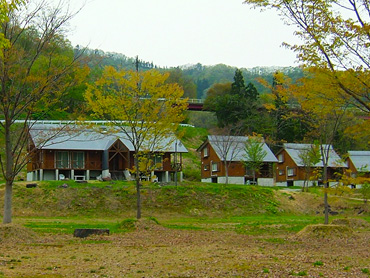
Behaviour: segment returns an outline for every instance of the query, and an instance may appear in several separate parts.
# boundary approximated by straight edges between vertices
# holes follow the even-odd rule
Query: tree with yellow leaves
[[[187,100],[181,98],[183,95],[183,90],[178,84],[169,84],[165,82],[169,74],[162,74],[155,70],[144,71],[144,72],[124,70],[118,71],[111,67],[106,67],[101,78],[93,84],[88,86],[85,96],[87,102],[95,117],[101,118],[110,121],[113,126],[125,134],[133,146],[135,155],[135,175],[137,195],[137,218],[141,219],[141,198],[140,189],[141,183],[139,173],[141,163],[139,158],[143,155],[147,157],[147,153],[159,147],[165,148],[167,146],[158,146],[163,140],[175,132],[179,124],[185,117],[183,112],[187,107]]]
[[[296,52],[298,59],[308,67],[315,67],[327,70],[333,85],[337,87],[336,92],[338,98],[345,97],[349,99],[352,105],[365,112],[370,114],[370,57],[369,53],[370,35],[370,8],[369,1],[361,0],[280,0],[247,0],[243,2],[258,8],[265,9],[275,9],[287,25],[293,25],[296,29],[295,34],[303,43],[292,45],[284,41],[284,45]]]

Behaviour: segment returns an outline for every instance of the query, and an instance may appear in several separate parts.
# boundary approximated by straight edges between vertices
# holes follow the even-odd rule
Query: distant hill
[[[155,68],[161,71],[181,70],[181,71],[187,82],[193,82],[196,87],[197,94],[197,98],[205,98],[205,93],[213,84],[217,83],[232,82],[236,68],[234,67],[223,64],[219,64],[211,66],[206,66],[199,63],[195,64],[180,65],[177,67],[166,68],[168,67],[158,67],[151,61],[139,60],[139,70],[146,70]],[[119,69],[135,69],[135,64],[136,58],[127,56],[123,54],[111,52],[106,52],[99,50],[86,49],[82,50],[76,47],[75,52],[83,51],[88,58],[90,68],[102,68],[109,65]],[[266,93],[269,91],[256,80],[258,78],[262,78],[272,83],[273,72],[280,71],[289,77],[294,81],[302,77],[302,70],[298,67],[280,67],[273,66],[269,67],[240,68],[242,69],[246,83],[250,82],[254,84],[260,94]]]

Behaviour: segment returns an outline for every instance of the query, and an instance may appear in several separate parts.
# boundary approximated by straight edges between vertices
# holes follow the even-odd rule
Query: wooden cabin
[[[72,126],[63,126],[52,124],[36,124],[31,127],[30,132],[29,152],[32,152],[31,158],[27,166],[27,181],[44,180],[58,180],[62,179],[83,180],[89,180],[104,179],[108,178],[121,180],[126,179],[131,179],[130,169],[134,167],[134,148],[127,135],[122,132],[110,133],[104,127],[97,128],[90,128],[76,125]],[[151,159],[157,167],[151,172],[151,176],[156,178],[159,182],[168,182],[174,179],[174,173],[179,172],[182,179],[182,154],[188,151],[173,135],[168,138],[164,139],[157,143],[150,153]]]
[[[357,178],[370,179],[370,151],[348,151],[348,156],[346,160],[348,167],[349,172],[347,173],[353,178]],[[353,184],[353,188],[357,185]]]
[[[276,155],[278,161],[276,169],[276,184],[280,186],[303,186],[306,178],[306,172],[308,172],[309,186],[314,184],[318,185],[322,183],[321,178],[317,174],[318,178],[313,178],[314,172],[322,172],[323,167],[322,156],[321,156],[320,161],[311,167],[307,167],[302,160],[303,153],[313,148],[311,144],[306,144],[286,143],[280,151]],[[337,179],[336,172],[342,173],[346,166],[331,145],[322,145],[325,149],[329,148],[328,178],[333,180]]]
[[[245,155],[245,144],[249,137],[241,136],[220,136],[212,135],[208,137],[198,149],[201,155],[201,182],[226,183],[226,173],[225,160],[228,166],[228,183],[233,184],[250,184],[253,180],[253,173],[245,167],[242,161],[246,160]],[[278,161],[268,146],[263,142],[263,149],[266,153],[261,170],[256,174],[257,182],[259,185],[274,186],[273,163]]]

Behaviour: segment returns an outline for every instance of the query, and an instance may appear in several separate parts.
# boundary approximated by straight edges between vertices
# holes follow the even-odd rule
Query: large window
[[[85,167],[85,165],[84,152],[72,152],[72,168],[75,169],[84,169]]]
[[[158,155],[155,155],[153,158],[153,162],[155,166],[155,170],[162,170],[163,168],[163,157]]]
[[[58,169],[62,169],[69,168],[69,152],[67,151],[60,151],[56,152],[56,168]]]

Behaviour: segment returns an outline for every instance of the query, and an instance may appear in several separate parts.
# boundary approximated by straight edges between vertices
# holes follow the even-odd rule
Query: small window
[[[279,154],[278,157],[278,161],[279,163],[283,163],[284,161],[284,155],[283,154]]]
[[[287,171],[287,175],[290,176],[295,176],[296,174],[295,168],[288,168]]]
[[[209,153],[208,155],[208,147],[205,147],[203,150],[203,157],[208,157]]]
[[[212,172],[216,172],[219,171],[218,167],[218,163],[212,163]]]
[[[285,171],[283,170],[279,170],[279,175],[281,176],[285,174]]]
[[[209,169],[209,164],[204,164],[204,171],[208,171]]]

